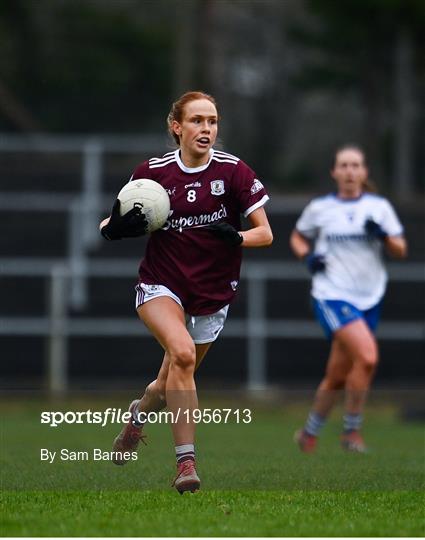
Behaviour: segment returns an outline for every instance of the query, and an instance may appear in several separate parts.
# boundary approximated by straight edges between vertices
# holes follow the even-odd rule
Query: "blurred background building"
[[[329,170],[335,148],[348,141],[364,145],[378,189],[393,201],[405,226],[410,248],[408,262],[390,264],[391,281],[385,304],[381,331],[382,361],[377,379],[384,384],[420,384],[423,379],[425,288],[424,268],[425,90],[425,3],[421,0],[155,0],[3,0],[0,4],[0,244],[2,374],[6,386],[37,388],[49,385],[59,391],[66,386],[118,385],[118,379],[136,382],[153,377],[161,358],[160,350],[138,322],[133,309],[133,288],[144,240],[103,244],[96,227],[138,162],[171,149],[164,123],[172,101],[187,89],[201,89],[216,96],[221,114],[220,135],[222,147],[249,162],[272,194],[269,210],[276,240],[270,250],[247,250],[241,289],[224,332],[201,369],[201,380],[258,387],[272,383],[289,385],[317,381],[326,359],[327,345],[309,310],[308,275],[289,253],[288,238],[300,210],[312,196],[332,190]]]

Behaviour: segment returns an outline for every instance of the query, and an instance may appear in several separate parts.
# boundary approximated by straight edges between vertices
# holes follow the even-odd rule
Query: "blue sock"
[[[304,429],[304,431],[310,435],[317,436],[319,435],[320,431],[326,422],[326,418],[313,411],[310,411]]]
[[[344,433],[348,433],[354,431],[359,431],[361,428],[363,420],[363,416],[359,413],[346,413],[343,417],[343,427]]]

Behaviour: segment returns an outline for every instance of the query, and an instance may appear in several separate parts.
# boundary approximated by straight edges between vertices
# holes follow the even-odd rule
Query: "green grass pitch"
[[[320,447],[315,455],[302,455],[291,440],[294,430],[301,425],[309,404],[265,406],[244,402],[225,403],[221,400],[202,403],[202,407],[252,407],[252,424],[199,424],[197,434],[197,455],[202,487],[200,492],[181,496],[170,487],[174,472],[173,445],[169,426],[157,424],[147,426],[148,446],[142,446],[138,460],[120,468],[106,461],[55,462],[51,464],[40,461],[40,447],[58,451],[62,448],[91,452],[94,447],[108,450],[120,426],[64,425],[54,428],[40,424],[40,411],[45,410],[103,410],[109,406],[126,406],[125,401],[114,399],[92,402],[80,399],[59,404],[21,399],[1,403],[1,460],[2,500],[1,535],[9,536],[423,536],[425,532],[423,491],[425,466],[424,428],[421,423],[401,423],[396,408],[382,405],[369,407],[364,434],[371,449],[368,455],[345,454],[338,446],[341,411],[335,411],[320,440]]]

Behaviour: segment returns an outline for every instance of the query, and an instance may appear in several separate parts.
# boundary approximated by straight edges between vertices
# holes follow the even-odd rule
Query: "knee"
[[[187,371],[194,371],[196,362],[196,352],[195,345],[191,342],[182,342],[184,343],[174,344],[168,351],[170,358],[170,367],[176,367],[182,370]]]
[[[365,370],[369,372],[373,372],[375,370],[378,363],[378,353],[375,347],[370,347],[359,351],[358,357],[358,361]]]

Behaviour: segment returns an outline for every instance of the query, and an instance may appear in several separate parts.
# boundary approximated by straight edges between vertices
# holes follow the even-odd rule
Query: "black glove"
[[[388,235],[377,222],[370,218],[368,218],[364,224],[364,228],[368,236],[379,240],[384,241]]]
[[[231,225],[227,223],[223,222],[216,224],[210,225],[206,228],[209,230],[216,236],[228,244],[232,246],[239,246],[243,242],[243,238],[241,234]]]
[[[304,260],[310,273],[314,275],[315,273],[324,271],[326,268],[326,264],[324,256],[320,254],[312,253],[305,255]]]
[[[102,236],[108,240],[117,240],[128,237],[138,237],[147,233],[148,225],[145,214],[142,213],[141,208],[135,207],[121,217],[120,212],[120,202],[117,198],[113,206],[109,222],[101,230]]]

